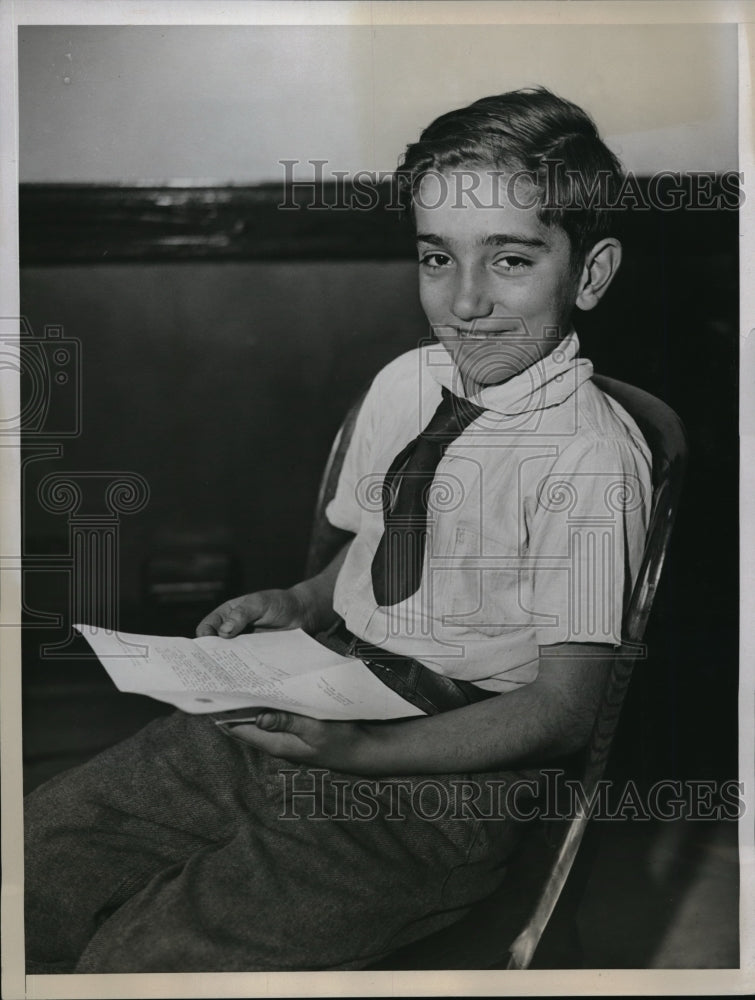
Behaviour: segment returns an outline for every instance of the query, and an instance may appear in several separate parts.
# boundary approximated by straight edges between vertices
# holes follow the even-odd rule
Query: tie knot
[[[485,412],[484,408],[478,406],[469,400],[454,394],[444,386],[442,390],[442,399],[436,411],[421,436],[439,436],[446,437],[450,435],[457,438],[472,422]]]

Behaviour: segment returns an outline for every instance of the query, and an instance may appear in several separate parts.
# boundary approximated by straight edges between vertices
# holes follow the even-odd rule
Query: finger
[[[219,628],[223,621],[223,616],[219,608],[215,610],[203,618],[197,626],[195,632],[196,637],[204,636],[216,635]]]
[[[249,625],[255,623],[264,617],[266,603],[260,596],[253,594],[230,606],[222,606],[218,610],[221,620],[217,628],[217,634],[224,637],[232,637],[237,635]]]
[[[298,734],[298,727],[295,721],[302,717],[285,712],[269,710],[264,710],[257,715],[256,720],[256,726],[259,728],[269,732],[286,732]]]
[[[229,610],[222,616],[222,620],[218,628],[218,634],[224,636],[230,637],[239,634],[246,626],[250,620],[248,613],[242,606],[238,606]]]
[[[306,738],[308,731],[308,727],[314,720],[294,713],[265,709],[261,709],[245,718],[237,720],[215,720],[218,725],[250,742],[254,742],[259,739],[259,729],[266,734],[280,733],[308,742]],[[267,736],[261,738],[266,741]]]
[[[291,733],[283,732],[274,732],[261,730],[257,725],[244,723],[236,725],[219,724],[219,728],[224,729],[229,735],[271,755],[295,762],[306,762],[311,755],[311,748],[297,736]]]

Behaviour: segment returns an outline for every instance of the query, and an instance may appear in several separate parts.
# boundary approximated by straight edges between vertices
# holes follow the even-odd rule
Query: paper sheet
[[[323,719],[387,719],[422,715],[421,711],[384,685],[360,660],[334,653],[299,629],[241,635],[231,639],[214,636],[191,639],[184,637],[163,637],[110,631],[86,625],[77,625],[120,691],[144,694],[195,714],[251,707],[283,709]]]

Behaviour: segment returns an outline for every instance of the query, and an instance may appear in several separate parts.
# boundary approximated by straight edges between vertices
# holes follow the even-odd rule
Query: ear
[[[606,238],[595,244],[591,250],[587,253],[579,281],[577,297],[575,302],[576,306],[584,311],[589,311],[596,306],[608,288],[621,263],[622,255],[622,248],[620,242],[614,238]]]

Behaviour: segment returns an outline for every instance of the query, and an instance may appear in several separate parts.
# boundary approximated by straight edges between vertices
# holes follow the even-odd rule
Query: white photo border
[[[755,991],[755,903],[752,789],[754,785],[753,674],[755,670],[755,322],[755,185],[755,131],[753,127],[753,62],[755,58],[755,1],[671,2],[505,2],[290,2],[285,4],[250,0],[152,0],[148,3],[113,0],[0,0],[0,190],[3,223],[0,227],[0,316],[19,316],[17,201],[18,167],[17,30],[20,25],[325,24],[329,25],[448,24],[738,23],[739,27],[739,170],[744,173],[745,201],[742,216],[740,263],[741,561],[740,776],[745,784],[746,812],[741,822],[740,970],[614,970],[502,972],[402,972],[157,974],[90,976],[24,976],[22,903],[21,728],[20,639],[16,626],[20,613],[20,567],[0,567],[0,693],[2,769],[2,995],[7,998],[332,996],[491,995],[571,995],[748,993]],[[20,552],[19,456],[14,449],[0,446],[0,554]],[[11,371],[0,371],[0,417],[18,412],[19,387]]]

